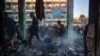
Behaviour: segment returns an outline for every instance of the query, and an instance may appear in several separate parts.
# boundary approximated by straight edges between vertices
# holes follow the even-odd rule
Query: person
[[[57,22],[57,26],[56,24],[55,27],[57,30],[59,36],[63,36],[64,34],[64,30],[65,32],[64,26],[59,19]]]
[[[32,39],[33,35],[34,36],[40,41],[40,40],[38,33],[38,29],[39,31],[38,27],[39,29],[38,24],[38,20],[35,16],[33,12],[32,13],[31,11],[30,16],[32,19],[32,24],[29,28],[29,34],[30,34],[29,39],[29,43],[30,47],[32,44],[31,45]]]
[[[76,27],[76,31],[79,35],[80,29],[79,25],[78,24]]]
[[[8,43],[9,40],[11,44],[11,49],[14,50],[15,49],[14,46],[14,37],[16,30],[16,22],[10,17],[9,17],[7,12],[3,12],[2,17],[3,15],[3,21],[4,19],[3,24],[4,22],[4,27],[5,35],[7,35],[7,38],[3,37],[6,39],[4,41]]]

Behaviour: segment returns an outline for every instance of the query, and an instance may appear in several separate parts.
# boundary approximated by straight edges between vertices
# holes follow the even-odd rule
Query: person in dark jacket
[[[8,34],[4,34],[8,36],[6,39],[4,36],[5,40],[3,41],[7,42],[11,41],[11,48],[14,49],[14,40],[13,39],[15,34],[16,28],[16,22],[10,17],[9,17],[7,12],[3,12],[2,17],[3,15],[4,22],[3,20],[4,24],[4,28],[5,32],[6,33]]]
[[[33,11],[32,13],[31,11],[30,16],[32,19],[32,24],[29,29],[29,35],[30,33],[29,40],[29,44],[31,47],[32,37],[35,36],[40,42],[40,39],[38,33],[38,29],[39,31],[38,26],[38,19],[35,17]]]

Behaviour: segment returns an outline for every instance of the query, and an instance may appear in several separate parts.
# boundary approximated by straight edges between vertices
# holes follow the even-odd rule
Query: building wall
[[[68,1],[64,0],[44,0],[45,11],[44,9],[45,13],[45,15],[44,24],[48,25],[51,24],[51,25],[55,24],[57,20],[61,20],[65,25],[67,24],[66,15],[67,17],[66,13],[67,15],[67,9],[66,2]],[[15,21],[18,21],[18,0],[6,0],[6,11],[9,12],[9,17],[10,15],[13,19],[14,18]],[[30,12],[35,12],[35,1],[37,0],[26,0],[26,14],[27,20],[29,23],[30,24],[32,20],[31,19],[29,15]],[[52,9],[56,8],[56,7],[61,9],[62,11],[61,15],[57,17],[54,17],[52,13]]]

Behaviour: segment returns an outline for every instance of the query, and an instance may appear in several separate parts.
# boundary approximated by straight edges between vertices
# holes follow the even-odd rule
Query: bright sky
[[[89,5],[89,0],[74,0],[74,17],[79,17],[80,15],[81,14],[85,14],[83,15],[88,16],[88,11],[89,7],[88,9]]]

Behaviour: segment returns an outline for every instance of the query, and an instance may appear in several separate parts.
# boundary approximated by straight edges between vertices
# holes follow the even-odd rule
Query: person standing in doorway
[[[40,39],[38,33],[39,30],[38,27],[39,29],[38,24],[38,20],[35,16],[33,12],[32,13],[31,11],[30,16],[32,19],[32,23],[30,27],[29,28],[29,35],[30,33],[29,40],[29,44],[31,47],[32,43],[31,45],[32,39],[33,35],[34,36],[40,41]]]

